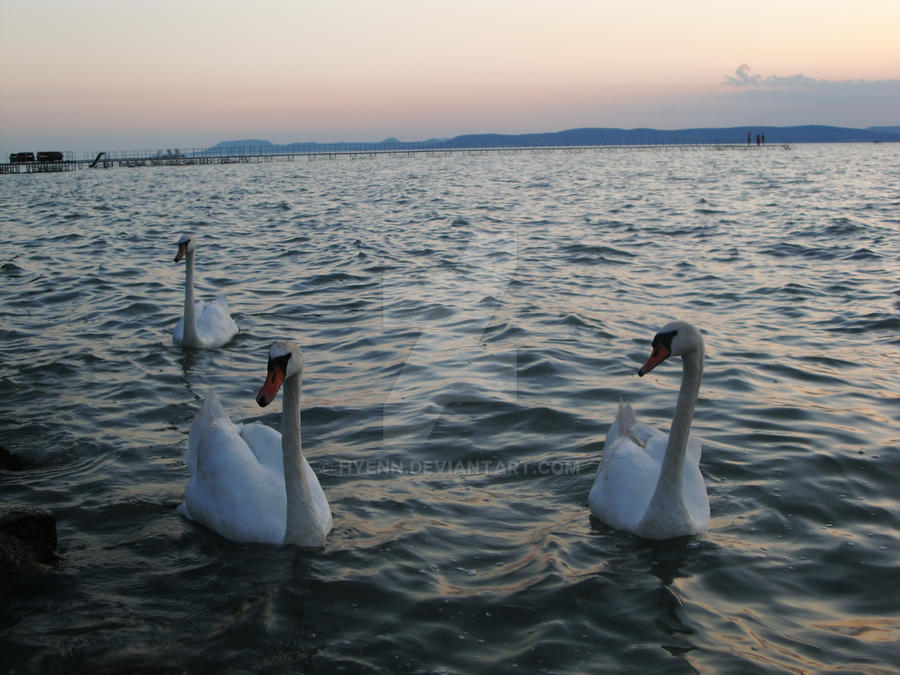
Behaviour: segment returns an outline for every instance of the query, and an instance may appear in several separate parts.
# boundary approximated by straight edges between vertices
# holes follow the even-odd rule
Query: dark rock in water
[[[24,469],[31,464],[31,463],[15,455],[14,455],[5,448],[0,445],[0,469],[3,469],[11,471],[18,471]]]
[[[57,562],[57,537],[55,516],[49,511],[18,505],[0,504],[0,582],[12,581],[32,573],[45,571]]]

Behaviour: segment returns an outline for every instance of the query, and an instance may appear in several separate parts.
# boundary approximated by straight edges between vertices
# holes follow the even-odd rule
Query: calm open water
[[[897,667],[900,642],[900,145],[800,145],[791,150],[538,153],[308,161],[236,166],[128,169],[3,177],[0,187],[0,444],[35,463],[27,473],[0,472],[1,499],[47,508],[56,513],[62,561],[56,573],[2,592],[0,660],[8,672],[597,672],[887,672]],[[206,390],[214,388],[234,421],[260,420],[279,429],[281,401],[264,410],[255,405],[270,342],[293,337],[304,346],[303,444],[333,509],[334,527],[324,551],[231,543],[176,514],[188,476],[183,457],[190,423]],[[591,519],[586,499],[619,398],[628,399],[642,420],[667,427],[680,380],[680,363],[667,363],[642,380],[635,376],[656,330],[674,316],[697,323],[707,338],[706,372],[695,419],[712,513],[711,530],[703,538],[650,544]],[[170,341],[183,301],[184,266],[172,263],[180,233],[197,234],[198,296],[227,295],[241,333],[223,349],[185,353]]]

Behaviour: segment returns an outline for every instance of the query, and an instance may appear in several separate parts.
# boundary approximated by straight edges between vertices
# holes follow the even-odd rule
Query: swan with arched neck
[[[639,376],[645,375],[671,356],[681,356],[683,367],[682,381],[670,430],[665,433],[638,422],[630,405],[624,401],[620,403],[617,416],[609,429],[603,455],[588,499],[592,514],[611,527],[629,531],[647,539],[662,539],[701,534],[708,529],[710,515],[707,493],[699,465],[701,454],[700,443],[689,435],[703,373],[704,341],[698,329],[684,321],[674,321],[661,328],[653,339],[651,356],[638,371]]]
[[[185,292],[183,316],[179,320],[173,330],[173,338],[174,342],[188,348],[214,348],[222,346],[231,340],[238,332],[238,327],[230,315],[227,300],[224,296],[219,296],[210,301],[194,300],[194,264],[197,241],[196,235],[186,235],[181,237],[178,243],[178,250],[173,262],[185,261]]]
[[[332,526],[332,516],[327,499],[312,468],[301,452],[300,402],[303,361],[301,349],[295,342],[275,342],[269,350],[266,379],[255,399],[260,406],[268,406],[281,388],[284,393],[281,433],[260,423],[236,424],[231,422],[212,391],[195,418],[189,434],[187,459],[190,477],[179,513],[234,541],[297,545],[303,547],[322,547]]]

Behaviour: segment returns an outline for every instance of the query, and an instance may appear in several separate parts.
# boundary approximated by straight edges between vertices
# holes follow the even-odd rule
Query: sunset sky
[[[737,4],[711,0],[605,2],[598,0],[163,0],[0,0],[0,152],[57,149],[78,151],[200,147],[224,140],[255,138],[281,143],[300,141],[377,141],[389,136],[409,141],[482,132],[521,133],[584,127],[652,127],[666,129],[708,126],[824,124],[859,127],[900,124],[900,3],[895,0],[779,0]]]

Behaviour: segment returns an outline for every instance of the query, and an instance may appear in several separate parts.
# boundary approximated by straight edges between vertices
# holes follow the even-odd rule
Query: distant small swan
[[[214,348],[222,346],[231,340],[238,332],[238,327],[230,315],[227,301],[224,296],[220,296],[209,302],[194,299],[194,255],[196,244],[196,237],[184,234],[179,240],[178,251],[174,259],[176,263],[185,257],[186,267],[184,313],[177,323],[173,331],[173,341],[187,348]]]
[[[293,342],[275,342],[269,351],[267,379],[256,397],[260,406],[271,404],[283,382],[284,398],[281,433],[259,423],[233,425],[212,391],[195,418],[189,434],[187,459],[190,475],[183,503],[177,508],[180,514],[205,526],[231,541],[295,545],[303,547],[322,547],[332,526],[332,516],[327,499],[312,468],[302,454],[300,424],[300,401],[303,360],[299,346]]]
[[[670,432],[666,434],[637,421],[629,403],[621,402],[617,416],[608,432],[605,448],[589,498],[590,509],[593,515],[613,528],[626,530],[648,539],[663,539],[700,534],[708,530],[710,514],[707,494],[699,465],[701,444],[689,435],[703,372],[704,344],[700,332],[688,322],[677,321],[665,325],[653,338],[651,355],[638,372],[639,377],[646,374],[671,355],[683,357],[683,376]]]

